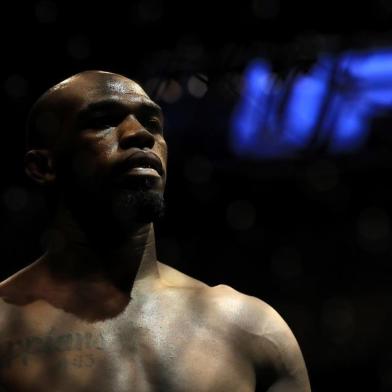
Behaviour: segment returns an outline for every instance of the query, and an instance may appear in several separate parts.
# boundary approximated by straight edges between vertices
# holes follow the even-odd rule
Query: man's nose
[[[144,148],[151,148],[155,145],[155,140],[154,135],[147,130],[138,120],[134,115],[128,115],[120,125],[119,130],[119,144],[120,148],[125,149],[133,147]]]

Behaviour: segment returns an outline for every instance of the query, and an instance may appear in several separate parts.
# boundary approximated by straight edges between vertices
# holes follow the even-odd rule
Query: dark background
[[[5,277],[31,262],[42,252],[45,220],[43,196],[25,179],[23,171],[24,124],[29,108],[37,97],[50,86],[77,72],[87,69],[101,69],[125,74],[147,86],[150,93],[163,107],[166,114],[166,136],[169,146],[169,174],[166,197],[168,206],[166,218],[157,225],[159,259],[209,284],[226,283],[243,292],[262,298],[280,312],[297,336],[305,357],[314,391],[392,391],[391,312],[391,173],[390,115],[374,119],[370,139],[362,149],[351,154],[331,156],[321,150],[306,151],[295,159],[260,161],[235,158],[228,146],[230,114],[239,97],[242,71],[252,58],[262,56],[272,63],[277,76],[283,80],[291,69],[305,72],[323,50],[336,53],[349,49],[391,46],[392,3],[382,0],[351,3],[339,1],[271,1],[211,2],[189,1],[180,3],[148,0],[144,1],[94,3],[69,1],[63,4],[49,1],[4,3],[1,10],[2,98],[1,161],[2,187],[0,205],[3,217],[0,225],[2,262],[1,277]],[[191,77],[207,80],[208,90],[202,98],[196,98],[187,91]],[[169,80],[166,90],[159,89],[160,82]]]

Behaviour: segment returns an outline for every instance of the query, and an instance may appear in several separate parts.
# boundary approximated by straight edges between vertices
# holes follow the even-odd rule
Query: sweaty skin
[[[156,255],[154,229],[151,219],[132,214],[124,218],[128,203],[117,202],[140,186],[151,200],[158,200],[163,194],[166,180],[167,148],[163,133],[163,119],[159,109],[138,84],[120,75],[99,71],[87,71],[70,78],[52,88],[40,99],[36,109],[37,115],[48,112],[56,117],[58,126],[54,144],[47,146],[32,145],[26,153],[26,172],[32,179],[46,187],[55,187],[58,193],[57,205],[50,231],[48,249],[39,259],[0,284],[0,385],[5,391],[96,392],[254,392],[309,392],[310,388],[305,364],[295,337],[278,313],[263,301],[241,293],[225,285],[211,287],[158,261]],[[161,163],[160,174],[125,168],[124,163],[134,152],[151,152]]]

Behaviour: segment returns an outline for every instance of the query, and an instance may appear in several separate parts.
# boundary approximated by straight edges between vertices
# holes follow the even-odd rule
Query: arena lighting
[[[239,156],[254,158],[296,157],[302,151],[323,146],[332,154],[356,152],[366,141],[369,133],[370,120],[388,110],[392,110],[392,49],[374,49],[361,52],[345,52],[338,56],[321,55],[315,65],[306,73],[293,72],[283,81],[279,81],[273,74],[267,60],[257,59],[251,62],[244,73],[244,84],[241,97],[232,115],[231,124],[230,147]]]

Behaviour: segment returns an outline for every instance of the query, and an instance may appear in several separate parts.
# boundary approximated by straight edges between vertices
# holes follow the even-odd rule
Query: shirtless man
[[[161,110],[136,83],[120,75],[99,71],[87,71],[76,75],[49,89],[34,105],[28,123],[28,146],[25,160],[26,172],[32,179],[50,189],[56,201],[47,250],[41,258],[0,284],[0,383],[5,391],[96,392],[249,392],[253,391],[284,392],[308,392],[310,388],[305,364],[296,340],[286,323],[270,306],[258,299],[241,293],[225,285],[211,287],[158,261],[156,255],[153,221],[162,214],[167,162],[167,148],[163,133],[163,120]]]

